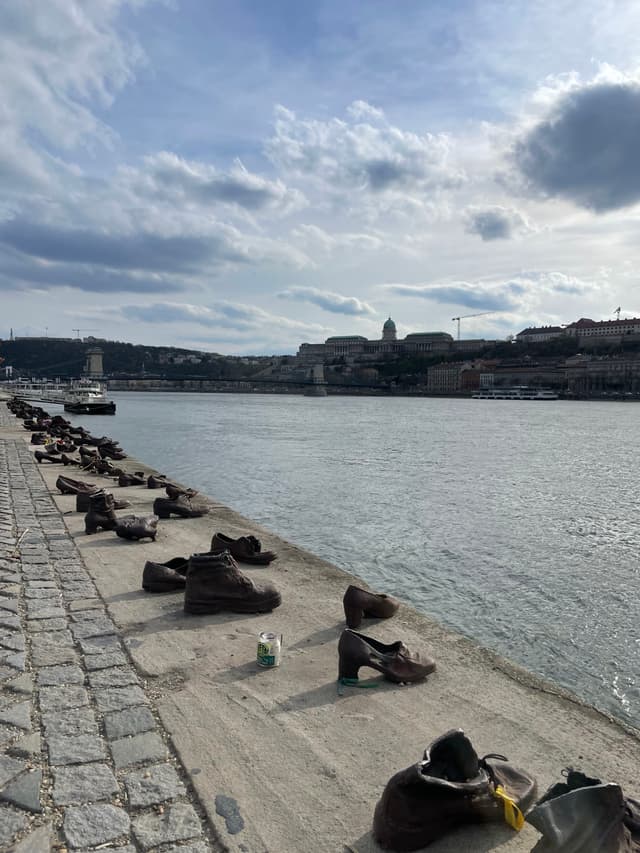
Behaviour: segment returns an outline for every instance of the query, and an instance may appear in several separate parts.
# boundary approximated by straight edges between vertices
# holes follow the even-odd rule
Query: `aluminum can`
[[[272,632],[261,632],[258,639],[257,654],[257,663],[261,666],[269,668],[279,666],[281,661],[282,643],[282,636]]]

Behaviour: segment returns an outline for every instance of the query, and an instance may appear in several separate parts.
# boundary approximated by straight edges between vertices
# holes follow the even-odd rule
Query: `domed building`
[[[382,340],[397,340],[397,335],[396,326],[393,320],[389,317],[383,325]]]
[[[330,361],[341,356],[358,361],[374,360],[383,356],[398,356],[403,354],[424,353],[441,353],[448,352],[454,344],[454,339],[450,334],[442,332],[422,332],[410,334],[398,341],[396,323],[390,317],[383,323],[381,339],[371,340],[359,335],[330,337],[322,344],[301,343],[297,357],[306,362]]]

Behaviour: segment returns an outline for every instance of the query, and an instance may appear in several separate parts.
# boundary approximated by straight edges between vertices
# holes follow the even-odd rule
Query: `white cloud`
[[[311,287],[305,287],[297,286],[277,293],[278,298],[307,302],[333,313],[350,315],[355,316],[376,314],[375,310],[367,303],[355,297],[346,297],[336,293]]]
[[[452,164],[450,137],[444,134],[416,134],[391,125],[383,119],[383,114],[378,110],[373,117],[370,106],[356,101],[349,110],[350,122],[336,117],[328,120],[300,119],[292,111],[280,105],[276,111],[275,130],[266,147],[267,156],[284,172],[315,183],[323,183],[342,194],[362,192],[374,195],[397,192],[407,196],[419,196],[459,186],[464,179],[463,173]]]

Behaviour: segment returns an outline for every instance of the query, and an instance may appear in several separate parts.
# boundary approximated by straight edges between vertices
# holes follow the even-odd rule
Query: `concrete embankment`
[[[386,643],[401,639],[412,648],[423,648],[436,659],[439,668],[425,683],[401,687],[382,680],[371,670],[361,670],[361,678],[379,682],[375,689],[337,688],[337,642],[344,625],[341,597],[354,578],[212,500],[210,514],[202,518],[161,520],[156,542],[127,543],[108,531],[86,537],[82,514],[74,512],[75,497],[57,495],[54,483],[63,466],[42,464],[38,469],[61,514],[68,532],[121,637],[144,687],[147,699],[165,729],[203,814],[226,850],[248,853],[334,853],[378,851],[370,833],[374,806],[391,774],[419,760],[427,743],[450,728],[463,727],[480,755],[497,751],[536,776],[542,793],[569,764],[622,785],[627,794],[639,796],[640,735],[403,605],[390,621],[365,622],[360,630]],[[271,580],[282,592],[282,606],[270,614],[186,616],[180,594],[152,595],[141,591],[141,575],[145,560],[161,561],[206,550],[216,530],[234,537],[251,532],[280,557],[267,568],[241,567],[253,580]],[[459,831],[429,847],[433,853],[500,850],[530,851],[540,836],[529,824],[518,835],[504,824]],[[262,629],[284,634],[282,666],[264,670],[255,663],[257,636]],[[110,486],[117,499],[127,498],[133,505],[123,513],[149,514],[153,499],[163,493],[140,487],[121,488],[98,476],[85,476],[86,480]],[[28,441],[30,435],[14,420],[0,427],[0,441]],[[129,458],[118,464],[130,471],[145,469],[145,465]]]

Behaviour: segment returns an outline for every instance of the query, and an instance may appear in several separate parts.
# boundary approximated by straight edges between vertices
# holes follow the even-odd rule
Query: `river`
[[[72,416],[97,435],[111,435],[133,456],[213,497],[286,538],[366,580],[373,589],[397,595],[421,611],[626,721],[640,726],[640,614],[638,576],[640,454],[637,449],[640,406],[634,403],[493,401],[423,398],[340,397],[314,398],[286,395],[143,393],[113,393],[118,408],[116,417]]]

